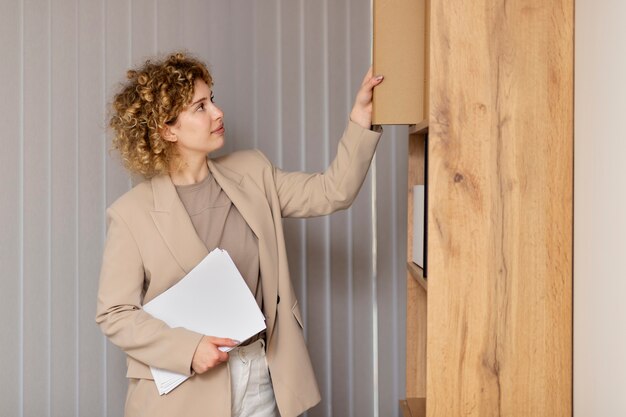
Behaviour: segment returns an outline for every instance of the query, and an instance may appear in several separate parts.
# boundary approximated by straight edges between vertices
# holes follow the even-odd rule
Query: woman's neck
[[[205,179],[209,174],[208,163],[207,165],[206,157],[192,161],[187,160],[180,169],[171,172],[170,175],[172,182],[176,185],[189,185],[198,183]]]

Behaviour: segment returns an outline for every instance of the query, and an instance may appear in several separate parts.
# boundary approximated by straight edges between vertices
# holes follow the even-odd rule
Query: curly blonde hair
[[[127,79],[115,96],[112,104],[113,112],[109,124],[114,131],[113,148],[120,152],[124,166],[132,172],[140,174],[147,178],[170,172],[170,167],[180,162],[176,145],[162,137],[161,133],[165,126],[176,122],[178,116],[185,107],[190,104],[193,97],[195,80],[200,79],[212,86],[212,78],[205,64],[199,60],[184,53],[176,52],[164,59],[156,61],[147,60],[140,68],[127,71]]]

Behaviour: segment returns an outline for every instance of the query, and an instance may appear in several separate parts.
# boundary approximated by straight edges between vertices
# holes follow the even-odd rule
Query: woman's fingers
[[[229,338],[222,338],[210,336],[204,336],[197,347],[192,360],[192,368],[196,373],[201,374],[223,362],[228,361],[229,356],[227,352],[220,351],[219,347],[234,347],[239,344],[239,342]]]
[[[370,77],[362,86],[357,96],[357,100],[361,102],[364,106],[371,102],[372,98],[373,88],[382,82],[384,77],[381,75],[374,77]]]
[[[371,78],[370,83],[373,86],[375,86],[379,84],[384,78],[384,76],[382,75],[378,75]]]
[[[229,354],[226,352],[224,352],[219,349],[217,349],[217,361],[221,363],[221,362],[225,362],[228,361],[229,357]]]
[[[229,338],[220,338],[218,337],[208,336],[209,340],[215,345],[218,347],[233,347],[237,346],[240,342]]]
[[[373,76],[373,68],[370,66],[356,96],[353,108],[350,114],[350,119],[354,122],[367,129],[369,129],[371,125],[372,104],[373,92],[373,88],[383,81],[383,75]]]
[[[361,85],[361,89],[366,88],[370,89],[372,88],[381,82],[384,77],[380,74],[375,76],[373,74],[373,68],[374,67],[370,66],[367,73],[364,78]]]
[[[211,337],[211,342],[215,345],[217,354],[217,361],[224,362],[228,361],[229,357],[228,353],[221,350],[220,347],[235,347],[241,342],[228,338]]]

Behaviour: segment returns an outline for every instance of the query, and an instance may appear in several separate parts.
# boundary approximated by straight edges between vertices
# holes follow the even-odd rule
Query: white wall
[[[129,178],[109,153],[110,141],[105,132],[106,106],[117,83],[123,79],[127,68],[156,53],[184,47],[208,61],[214,74],[216,99],[226,113],[227,151],[258,146],[278,165],[291,170],[320,170],[333,158],[337,141],[346,123],[353,97],[370,62],[370,0],[190,0],[178,1],[166,0],[0,0],[0,113],[2,117],[0,163],[0,371],[0,416],[121,416],[126,387],[124,355],[102,337],[94,322],[98,274],[105,231],[104,208],[130,187]],[[286,222],[291,271],[306,321],[305,326],[324,401],[308,416],[398,416],[398,399],[404,397],[404,350],[406,175],[406,129],[387,128],[376,156],[377,171],[369,177],[352,209],[326,218]]]
[[[626,415],[626,138],[626,5],[623,0],[576,0],[575,124],[575,198],[574,263],[574,417],[621,417]]]

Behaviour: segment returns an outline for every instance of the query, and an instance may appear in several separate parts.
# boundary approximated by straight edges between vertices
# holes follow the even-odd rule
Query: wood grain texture
[[[426,399],[422,397],[418,398],[407,398],[407,404],[409,409],[411,413],[411,417],[426,417]]]
[[[426,398],[408,398],[405,400],[400,400],[400,409],[401,407],[403,417],[424,417],[426,410]]]
[[[416,396],[426,397],[426,368],[427,370],[426,353],[427,315],[427,300],[426,293],[423,288],[409,275],[407,278],[407,306],[406,349],[407,353],[406,364],[406,393],[407,397]]]
[[[408,261],[407,264],[407,269],[411,277],[427,292],[427,281],[423,275],[423,269],[418,266],[414,262]]]
[[[425,134],[415,134],[409,136],[408,154],[407,211],[407,261],[412,261],[413,239],[413,186],[418,185],[424,185],[425,181]]]
[[[407,273],[407,300],[406,337],[406,391],[407,397],[426,397],[426,367],[427,303],[426,290],[413,278],[410,269]],[[413,185],[423,185],[425,181],[425,136],[421,134],[414,134],[409,136],[408,152],[407,213],[407,262],[412,264],[413,224]]]
[[[402,417],[411,417],[411,413],[408,407],[408,404],[406,400],[400,400],[400,408],[402,413]]]
[[[432,10],[430,148],[429,236],[428,417],[459,416],[572,416],[572,325],[571,321],[572,273],[573,73],[573,2],[569,0],[541,1],[479,0],[473,2],[434,1]]]

